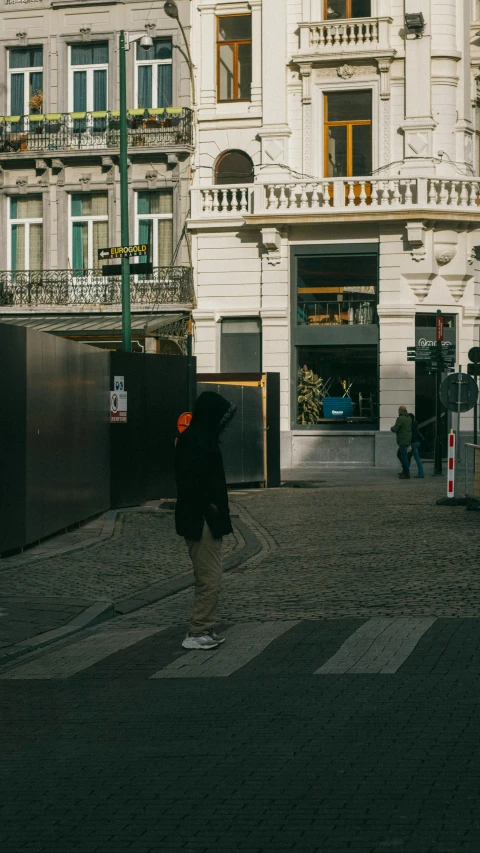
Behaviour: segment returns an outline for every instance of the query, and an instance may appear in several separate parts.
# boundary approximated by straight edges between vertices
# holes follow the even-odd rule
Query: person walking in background
[[[222,579],[222,560],[221,556],[222,538],[232,532],[223,462],[219,444],[219,437],[234,415],[236,407],[216,392],[203,392],[196,401],[190,426],[183,432],[177,442],[175,456],[175,476],[177,487],[177,499],[175,511],[176,532],[185,539],[194,570],[195,581],[193,609],[189,631],[181,645],[188,649],[213,649],[226,639],[214,632],[214,626]]]
[[[411,445],[412,451],[408,454],[409,468],[411,462],[412,454],[417,466],[417,478],[424,478],[424,469],[419,454],[419,448],[423,437],[420,431],[418,422],[417,422],[413,413],[408,413],[412,423],[412,436]]]
[[[400,479],[410,479],[408,456],[408,449],[412,440],[412,422],[405,406],[400,406],[398,410],[398,416],[395,423],[391,428],[392,432],[396,433],[397,442],[398,448],[397,453],[397,457],[401,463],[402,467],[402,471],[399,475]]]

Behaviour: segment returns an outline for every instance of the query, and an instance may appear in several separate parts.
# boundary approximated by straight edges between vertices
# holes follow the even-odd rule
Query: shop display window
[[[348,254],[342,255],[324,254],[326,255],[300,256],[297,261],[297,325],[323,326],[362,325],[370,325],[377,322],[376,306],[377,302],[378,260],[376,255],[363,255]]]
[[[297,347],[297,424],[305,426],[328,423],[357,423],[374,424],[378,416],[378,370],[376,346],[315,346],[315,347]]]

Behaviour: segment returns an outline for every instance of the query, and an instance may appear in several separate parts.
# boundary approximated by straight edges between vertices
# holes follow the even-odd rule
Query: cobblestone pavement
[[[480,581],[478,575],[479,514],[434,504],[446,487],[443,479],[399,481],[389,472],[324,472],[319,487],[235,492],[232,501],[239,521],[252,529],[261,549],[225,577],[219,617],[228,642],[211,652],[187,652],[180,647],[192,594],[189,589],[0,667],[0,742],[7,788],[0,802],[0,847],[2,853],[211,852],[273,853],[290,850],[302,853],[477,853],[480,849],[479,732],[480,678]],[[158,528],[167,531],[165,564],[182,553],[180,541],[170,535],[172,520],[143,512],[131,513],[131,538],[115,540],[114,553],[124,560],[125,574],[135,553],[142,585],[158,581],[148,567],[148,549],[159,542]],[[85,573],[87,588],[99,593],[102,577],[118,595],[133,593],[133,581],[112,566],[105,545],[88,550],[94,568],[83,565],[88,553],[71,556],[71,564]],[[52,577],[60,584],[67,570],[57,565]]]

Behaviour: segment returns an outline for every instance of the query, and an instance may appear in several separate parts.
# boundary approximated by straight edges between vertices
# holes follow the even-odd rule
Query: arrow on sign
[[[104,250],[100,250],[99,253],[100,258],[105,258],[110,257],[110,251],[107,249],[102,249]]]

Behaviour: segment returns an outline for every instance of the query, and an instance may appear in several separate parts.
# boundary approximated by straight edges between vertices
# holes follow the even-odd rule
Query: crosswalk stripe
[[[225,632],[227,639],[227,643],[210,651],[196,650],[184,655],[151,676],[152,679],[171,678],[227,677],[243,666],[266,649],[269,644],[296,625],[298,621],[277,621],[275,622],[251,622],[235,625]]]
[[[433,617],[376,617],[370,619],[350,636],[333,656],[315,671],[316,675],[347,673],[368,674],[380,673],[389,674],[395,673],[410,655],[421,638],[437,619]]]
[[[0,673],[0,679],[7,680],[66,679],[88,668],[108,656],[127,648],[152,635],[160,632],[163,628],[152,626],[140,628],[128,629],[113,629],[91,635],[71,645],[48,654],[44,650],[42,655]]]

